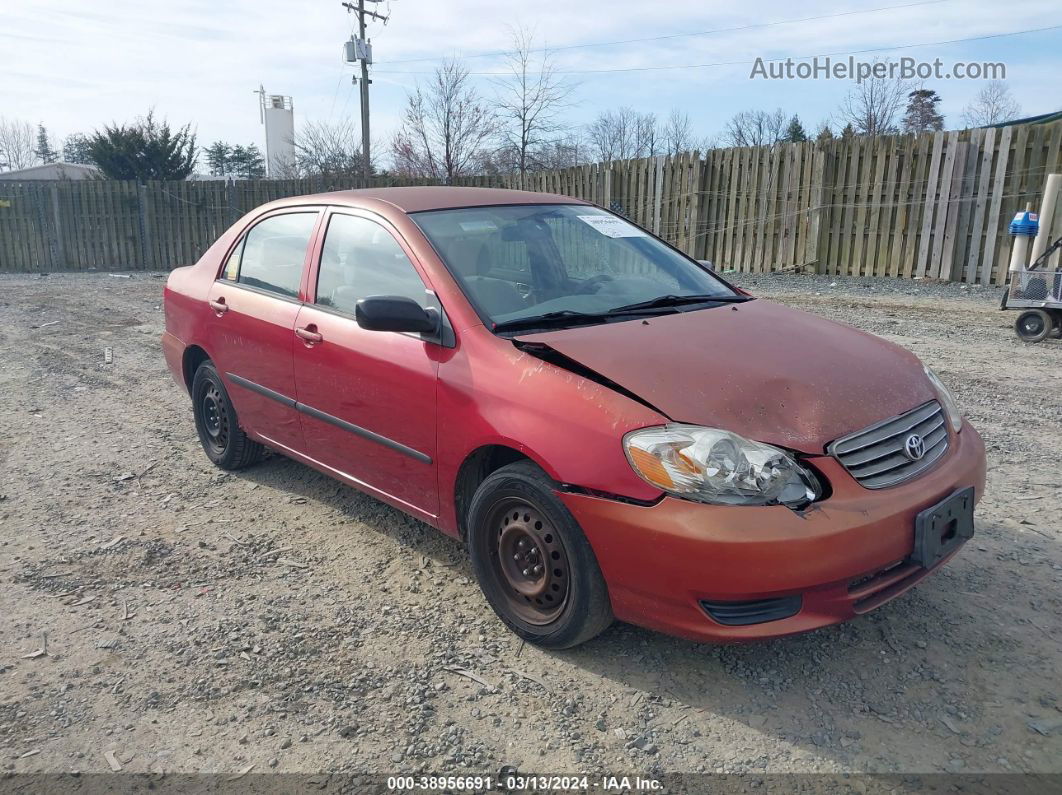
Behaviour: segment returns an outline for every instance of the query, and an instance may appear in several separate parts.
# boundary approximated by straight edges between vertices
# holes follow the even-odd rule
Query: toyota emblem
[[[925,454],[925,443],[923,437],[917,434],[912,434],[905,440],[904,451],[905,455],[912,461],[917,461],[922,459]]]

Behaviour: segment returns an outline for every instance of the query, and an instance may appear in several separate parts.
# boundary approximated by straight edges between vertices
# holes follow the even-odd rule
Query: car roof
[[[590,204],[583,200],[557,194],[490,188],[441,186],[409,186],[346,190],[292,197],[271,203],[272,208],[313,204],[324,204],[356,207],[369,209],[378,208],[380,203],[385,203],[402,212],[409,213],[431,210],[518,204]]]

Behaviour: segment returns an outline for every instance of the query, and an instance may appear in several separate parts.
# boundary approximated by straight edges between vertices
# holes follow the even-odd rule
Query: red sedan
[[[485,598],[505,623],[525,640],[556,649],[584,642],[618,619],[697,640],[733,641],[786,635],[840,622],[897,596],[952,556],[973,532],[973,508],[985,485],[985,447],[940,380],[911,353],[871,335],[753,297],[637,226],[594,205],[557,195],[471,188],[417,187],[329,193],[283,200],[260,207],[237,222],[192,266],[173,270],[166,285],[164,351],[175,378],[191,394],[198,433],[207,456],[225,470],[252,465],[271,449],[320,470],[465,541]]]

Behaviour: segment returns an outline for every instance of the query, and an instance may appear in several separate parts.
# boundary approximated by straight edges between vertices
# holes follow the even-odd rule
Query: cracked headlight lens
[[[782,449],[747,439],[728,431],[685,424],[670,424],[631,431],[623,439],[624,450],[634,471],[649,483],[672,495],[708,503],[735,505],[758,505],[781,504],[793,507],[805,505],[820,496],[816,477]]]
[[[924,371],[938,394],[939,399],[953,431],[957,433],[961,430],[963,421],[962,416],[954,397],[938,376],[929,367],[924,365]]]

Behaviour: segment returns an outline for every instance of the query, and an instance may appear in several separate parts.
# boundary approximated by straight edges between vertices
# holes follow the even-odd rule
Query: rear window
[[[224,277],[230,279],[234,276],[238,283],[290,297],[298,296],[307,247],[318,216],[318,212],[302,212],[272,216],[255,225],[247,234],[243,242],[226,263]]]

